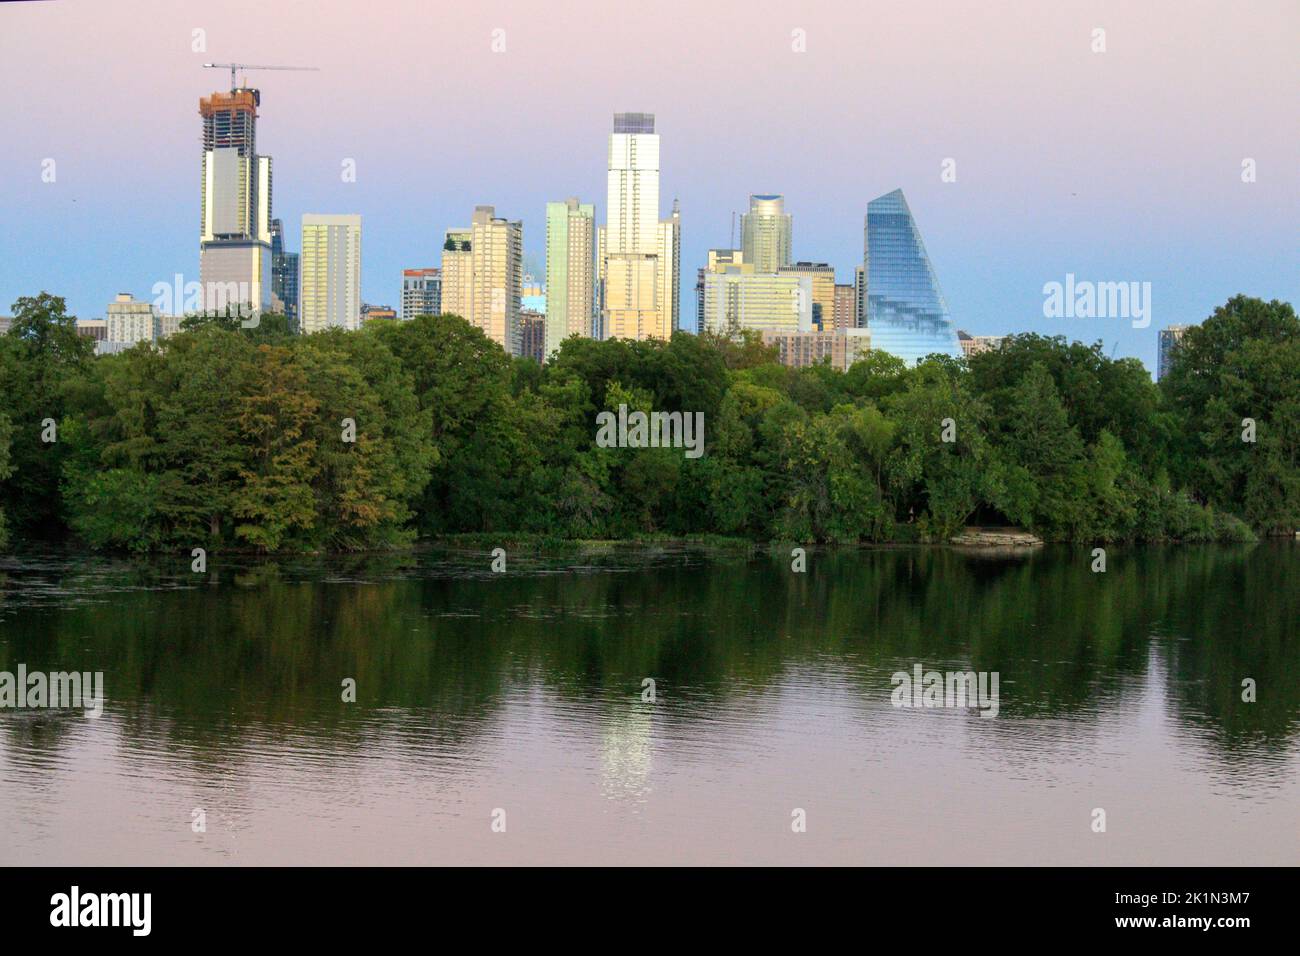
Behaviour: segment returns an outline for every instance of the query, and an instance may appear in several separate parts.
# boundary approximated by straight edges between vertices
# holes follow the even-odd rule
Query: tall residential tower
[[[361,215],[304,214],[302,218],[299,289],[299,330],[304,333],[318,332],[332,326],[354,330],[361,327]]]
[[[750,196],[750,209],[741,218],[742,247],[745,262],[753,265],[756,272],[773,273],[791,264],[792,252],[792,217],[785,213],[783,196],[774,194],[768,195],[756,194]]]
[[[601,329],[606,338],[670,338],[673,326],[680,226],[678,212],[661,226],[659,213],[660,140],[655,131],[655,116],[648,113],[617,113],[608,145],[607,224],[598,240],[600,255],[598,275],[602,290]]]
[[[542,353],[543,361],[559,348],[564,339],[572,335],[593,337],[593,311],[595,307],[595,279],[594,266],[595,236],[594,205],[581,203],[575,197],[562,202],[547,203],[545,341]]]
[[[442,312],[458,315],[479,328],[512,355],[521,355],[520,309],[522,269],[522,223],[496,217],[493,205],[475,206],[470,228],[447,229],[442,256]]]

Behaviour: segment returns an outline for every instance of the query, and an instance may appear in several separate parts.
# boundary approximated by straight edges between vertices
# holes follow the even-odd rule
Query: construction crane
[[[318,71],[320,68],[305,66],[258,65],[239,63],[204,63],[202,67],[224,69],[228,68],[230,72],[232,92],[237,90],[236,71],[261,70],[300,71]]]

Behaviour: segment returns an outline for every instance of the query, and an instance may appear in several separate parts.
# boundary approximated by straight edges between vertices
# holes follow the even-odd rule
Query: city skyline
[[[852,282],[867,202],[898,187],[908,195],[957,327],[976,335],[1031,331],[1094,341],[1155,368],[1157,327],[1198,321],[1232,293],[1295,300],[1296,130],[1276,118],[1296,71],[1285,52],[1298,15],[1284,4],[1260,7],[1251,19],[1182,18],[1174,4],[1083,14],[1019,7],[1021,15],[985,20],[978,11],[781,11],[764,27],[727,6],[704,14],[699,37],[635,10],[623,14],[629,28],[645,27],[640,42],[618,56],[640,68],[671,48],[672,70],[621,71],[566,98],[573,68],[549,63],[544,52],[591,11],[449,13],[436,65],[398,56],[414,41],[344,8],[329,31],[307,22],[258,40],[233,29],[257,5],[237,4],[209,16],[152,4],[129,5],[138,17],[35,3],[6,6],[0,58],[15,78],[36,75],[38,52],[55,41],[85,54],[40,89],[41,122],[32,122],[17,99],[0,108],[14,136],[0,156],[0,204],[25,226],[0,234],[0,306],[43,289],[65,296],[80,318],[97,318],[118,290],[142,296],[177,272],[196,279],[193,103],[226,84],[200,63],[230,58],[321,66],[321,73],[249,75],[263,93],[257,152],[275,156],[275,215],[293,229],[305,211],[359,212],[367,223],[362,302],[395,302],[401,269],[438,264],[438,240],[477,203],[493,203],[503,216],[524,222],[524,254],[539,258],[545,242],[545,204],[572,195],[595,198],[597,223],[609,214],[601,198],[609,115],[628,108],[654,111],[665,142],[661,219],[676,196],[683,212],[681,270],[688,278],[727,237],[751,194],[780,193],[794,222],[794,259],[833,264],[839,284]],[[1152,328],[1132,329],[1126,320],[1045,319],[1041,286],[1071,273],[1099,281],[1150,280],[1155,294]],[[697,109],[699,88],[760,53],[772,64],[773,90],[733,97],[723,119]],[[410,128],[401,90],[452,74],[475,86],[474,104],[441,103],[429,133]],[[1194,66],[1211,44],[1257,51],[1230,76],[1209,76]],[[103,83],[111,47],[123,62],[109,71],[124,108],[102,116],[79,105]],[[920,29],[932,39],[919,63],[890,50],[889,41]],[[354,65],[356,51],[389,48],[385,75]],[[840,146],[828,156],[805,145],[833,130]],[[1098,23],[1108,31],[1104,54],[1089,48]],[[393,10],[392,24],[423,15],[413,7]],[[357,181],[342,182],[339,166],[351,157]],[[44,160],[57,163],[57,179],[42,182]],[[1244,159],[1255,163],[1256,181],[1242,182]],[[205,30],[206,50],[191,49],[195,29]],[[955,182],[941,179],[946,159],[955,160]],[[491,51],[497,28],[503,30],[504,51]]]
[[[1300,861],[1300,453],[1300,128],[1294,121],[1298,0],[1087,0],[548,3],[0,0],[0,402],[0,858],[24,884],[6,910],[20,939],[63,928],[168,941],[207,933],[374,938],[373,919],[428,928],[430,896],[398,868],[879,868],[887,917],[910,938],[938,903],[1032,932],[1174,929],[1237,940],[1283,922],[1271,872]],[[359,867],[362,916],[315,916],[320,875]],[[262,867],[285,891],[259,894]]]

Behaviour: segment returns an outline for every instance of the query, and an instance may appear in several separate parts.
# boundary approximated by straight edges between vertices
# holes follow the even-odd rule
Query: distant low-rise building
[[[766,331],[762,333],[763,344],[777,348],[779,361],[787,367],[804,368],[826,361],[833,367],[844,372],[870,350],[870,334],[868,329],[849,328],[840,330],[782,331]]]
[[[440,315],[442,311],[442,284],[441,269],[429,267],[403,270],[402,297],[402,319],[409,320],[421,315]]]
[[[105,341],[107,337],[107,323],[105,319],[76,320],[76,330],[79,335],[91,339],[96,342]],[[0,323],[6,321],[0,318]]]
[[[136,346],[134,344],[104,340],[95,342],[95,355],[109,355],[121,353]]]
[[[1006,336],[973,336],[959,329],[957,333],[958,343],[964,357],[968,358],[977,354],[998,349],[1004,340]]]
[[[397,319],[398,315],[394,309],[387,305],[381,305],[363,304],[361,308],[361,315],[362,323],[374,319]]]
[[[106,311],[106,328],[104,341],[120,344],[126,348],[144,341],[155,341],[159,336],[158,314],[152,303],[136,301],[131,293],[119,293],[114,301],[108,304]]]

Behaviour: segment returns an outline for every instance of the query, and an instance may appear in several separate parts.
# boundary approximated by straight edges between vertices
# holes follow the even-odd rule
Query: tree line
[[[828,366],[786,369],[753,333],[729,336],[677,334],[669,341],[568,339],[546,365],[512,356],[456,315],[373,321],[360,330],[296,335],[283,316],[264,316],[255,329],[218,316],[191,317],[172,338],[98,357],[59,298],[45,293],[15,302],[11,328],[0,340],[0,541],[67,537],[98,549],[361,550],[406,546],[419,537],[475,532],[583,539],[716,535],[762,540],[838,543],[945,540],[968,524],[1012,524],[1060,542],[1245,540],[1300,529],[1300,322],[1289,304],[1236,296],[1183,336],[1171,372],[1157,385],[1139,360],[1107,358],[1100,346],[1031,334],[1011,336],[998,349],[961,360],[935,355],[911,368],[887,353],[871,352],[844,373]],[[704,455],[691,459],[679,448],[598,446],[597,415],[620,407],[641,411],[704,413]]]

